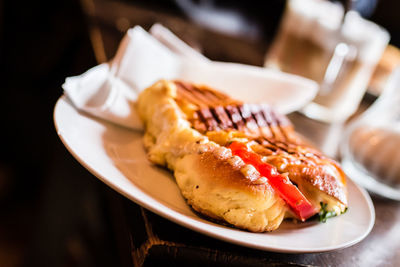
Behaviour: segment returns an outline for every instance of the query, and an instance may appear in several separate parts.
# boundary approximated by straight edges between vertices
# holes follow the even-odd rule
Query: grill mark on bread
[[[195,111],[192,118],[190,119],[194,128],[204,133],[206,131],[226,130],[233,129],[240,131],[246,131],[257,135],[284,141],[288,139],[284,130],[279,126],[291,123],[283,116],[277,116],[270,107],[266,105],[248,104],[242,104],[221,93],[210,89],[206,87],[201,87],[185,82],[179,81],[175,81],[178,91],[178,98],[182,98],[199,108]]]
[[[195,91],[192,84],[187,83],[180,81],[176,81],[175,84],[177,87],[178,91],[178,95],[180,95],[185,99],[186,99],[193,104],[201,108],[203,107],[207,107],[208,105],[207,101],[197,93]]]
[[[178,95],[189,102],[199,107],[204,107],[206,106],[200,99],[196,98],[194,94],[192,94],[190,90],[188,90],[185,86],[180,83],[175,83],[177,87]]]
[[[218,130],[221,128],[218,126],[218,122],[217,122],[209,108],[203,108],[197,111],[197,112],[201,121],[206,125],[207,131],[211,131]]]
[[[314,163],[312,164],[316,164],[318,159],[320,159],[325,158],[316,151],[312,151],[314,150],[307,149],[306,153],[296,150],[296,146],[292,144],[284,142],[277,141],[272,139],[269,139],[264,137],[262,138],[258,138],[254,140],[257,143],[263,147],[273,151],[278,154],[283,154],[281,153],[297,156],[300,161],[304,162],[304,163],[308,161]]]
[[[276,138],[276,134],[274,130],[272,129],[274,128],[276,123],[271,115],[271,110],[267,110],[265,107],[262,111],[262,113],[264,117],[266,122],[267,122],[269,131],[270,131],[270,135],[263,137],[270,138]]]
[[[252,105],[252,110],[253,110],[252,114],[258,125],[262,136],[267,137],[275,137],[274,131],[271,129],[264,115],[264,113],[267,113],[266,108],[264,105]]]
[[[237,107],[242,117],[246,127],[250,132],[255,133],[260,133],[259,128],[256,121],[253,117],[250,106],[249,104],[244,104]]]
[[[203,94],[206,99],[212,103],[210,104],[217,105],[221,103],[221,102],[225,102],[228,98],[229,99],[227,96],[225,97],[221,95],[217,94],[214,92],[207,90],[201,89],[197,87],[194,88],[201,94]]]
[[[262,146],[271,150],[278,154],[282,152],[289,154],[292,154],[297,152],[291,152],[289,151],[287,145],[286,147],[286,143],[279,142],[274,139],[263,137],[253,140],[255,141]]]
[[[235,129],[240,131],[244,130],[245,126],[245,123],[237,106],[231,105],[229,105],[225,107],[226,114],[227,113],[231,120]]]
[[[335,177],[331,173],[326,171],[327,166],[333,166],[340,174],[342,171],[335,161],[325,157],[318,152],[308,148],[307,151],[291,150],[292,146],[291,144],[287,144],[277,141],[264,138],[260,138],[255,140],[261,147],[251,147],[266,158],[266,162],[277,167],[279,172],[290,172],[289,179],[294,183],[304,181],[333,197],[334,197],[346,205],[346,196],[343,190],[339,189],[341,186]],[[275,152],[271,152],[276,148]],[[345,177],[343,173],[341,177]]]
[[[201,132],[234,129],[240,131],[246,131],[274,141],[274,146],[289,153],[294,153],[290,142],[290,132],[289,134],[291,123],[285,116],[275,113],[268,105],[246,104],[242,104],[219,92],[205,87],[201,87],[185,82],[179,81],[175,81],[178,91],[178,100],[186,99],[191,104],[193,104],[199,108],[193,114],[193,118],[189,118],[194,128]],[[276,141],[279,141],[281,144],[277,146]]]
[[[194,87],[193,87],[189,89],[194,96],[204,105],[209,107],[214,105],[216,105],[214,104],[219,102],[218,98],[215,102],[215,100],[212,96],[214,95],[210,94],[208,96],[201,91]]]
[[[216,124],[223,130],[225,129],[225,124],[222,119],[220,119],[214,108],[209,108],[210,113],[211,113]]]
[[[283,126],[283,120],[280,118],[283,118],[283,116],[278,116],[275,112],[271,112],[271,114],[274,119],[274,121],[276,121],[277,126],[277,130],[278,130],[283,141],[287,141],[288,139],[288,137],[285,130],[284,130],[282,126]]]
[[[256,122],[259,127],[263,127],[268,126],[267,122],[266,121],[262,115],[262,109],[257,105],[250,105],[250,108],[252,116]]]
[[[218,105],[213,107],[203,106],[194,112],[193,117],[191,121],[194,128],[204,133],[204,131],[226,130],[233,129],[240,131],[248,131],[257,134],[261,137],[270,138],[283,142],[288,141],[289,139],[285,129],[281,124],[277,117],[273,113],[271,109],[267,109],[264,105],[252,105],[247,104],[243,105],[230,105],[224,106]],[[203,126],[204,123],[206,127]]]
[[[222,127],[222,129],[232,129],[233,127],[233,123],[232,121],[227,114],[224,107],[222,106],[217,106],[211,109],[211,110],[213,114],[217,119],[221,125]]]
[[[276,130],[277,124],[277,122],[273,114],[272,110],[266,110],[264,107],[263,112],[263,114],[268,124],[269,128],[269,129],[271,132],[272,138],[277,139],[281,138],[280,137],[279,132],[278,134]]]
[[[262,108],[260,110],[260,117],[261,115],[264,121],[265,121],[266,127],[264,127],[262,128],[262,132],[264,137],[268,137],[270,138],[274,136],[273,133],[273,132],[270,128],[270,124],[267,119],[268,115],[266,116],[267,113],[271,111],[268,106],[264,105],[262,105]]]
[[[190,102],[200,107],[210,107],[223,104],[231,103],[240,103],[232,99],[228,96],[224,94],[210,89],[206,87],[199,87],[195,85],[186,82],[180,81],[176,81],[174,82],[177,87],[178,91],[178,95],[180,94]]]
[[[199,111],[196,111],[193,115],[193,120],[190,122],[193,124],[194,128],[201,132],[206,132],[207,130],[207,126],[204,121],[204,120],[200,114]]]
[[[180,81],[175,81],[178,91],[178,95],[198,107],[190,120],[194,128],[203,133],[208,131],[229,130],[247,131],[267,139],[268,146],[271,151],[281,150],[290,154],[296,153],[290,144],[289,134],[287,130],[291,125],[290,121],[285,116],[276,114],[268,105],[262,104],[242,104],[233,100],[225,95],[207,88],[201,88],[192,84]]]

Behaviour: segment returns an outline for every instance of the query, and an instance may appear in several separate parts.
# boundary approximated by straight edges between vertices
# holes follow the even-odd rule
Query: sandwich
[[[145,125],[144,143],[150,162],[171,170],[184,199],[196,212],[209,219],[253,232],[273,231],[279,227],[284,219],[289,218],[304,221],[319,214],[323,221],[328,217],[343,214],[347,209],[346,177],[338,163],[327,157],[307,143],[302,136],[296,133],[293,126],[287,117],[276,112],[269,105],[244,103],[207,86],[181,81],[160,80],[142,92],[139,96],[137,106],[139,114]]]

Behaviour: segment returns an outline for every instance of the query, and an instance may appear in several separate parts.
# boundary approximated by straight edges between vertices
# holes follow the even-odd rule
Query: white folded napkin
[[[129,30],[123,39],[114,58],[110,62],[99,65],[78,76],[66,78],[63,88],[65,93],[78,109],[98,117],[123,126],[138,130],[142,130],[142,124],[136,112],[134,104],[140,92],[160,79],[177,79],[206,84],[239,99],[249,103],[257,103],[261,102],[273,105],[282,113],[292,112],[302,107],[314,98],[318,87],[316,83],[300,77],[258,67],[232,63],[213,62],[191,48],[161,25],[155,24],[150,31],[151,35],[138,26]]]

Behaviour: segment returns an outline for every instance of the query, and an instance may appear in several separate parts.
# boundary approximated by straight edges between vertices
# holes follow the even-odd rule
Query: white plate
[[[329,219],[327,223],[310,222],[299,224],[285,221],[278,230],[270,233],[252,233],[223,226],[203,219],[197,216],[188,206],[181,195],[172,175],[167,171],[153,165],[148,161],[142,143],[142,133],[123,128],[78,112],[64,95],[57,102],[54,113],[54,118],[57,131],[64,144],[76,159],[92,173],[109,186],[133,201],[157,214],[181,225],[212,237],[236,244],[269,251],[296,253],[329,251],[350,246],[360,241],[368,235],[374,225],[375,215],[373,205],[368,194],[349,180],[348,184],[349,194],[349,209],[347,213],[335,218]]]

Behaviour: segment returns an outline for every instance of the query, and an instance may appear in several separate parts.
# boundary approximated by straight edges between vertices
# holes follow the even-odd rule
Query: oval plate
[[[142,132],[136,132],[90,116],[76,110],[67,97],[63,96],[57,102],[54,112],[54,120],[58,135],[71,154],[87,169],[106,184],[129,199],[161,216],[185,227],[212,237],[236,244],[253,248],[270,251],[292,253],[306,253],[328,251],[347,247],[358,243],[368,235],[372,228],[375,220],[375,214],[372,202],[366,191],[355,185],[352,181],[348,179],[349,209],[346,214],[330,219],[325,223],[319,223],[315,221],[303,223],[295,223],[291,221],[284,221],[278,230],[268,233],[253,233],[231,228],[202,219],[193,212],[186,203],[170,172],[155,166],[148,161],[142,142]]]

